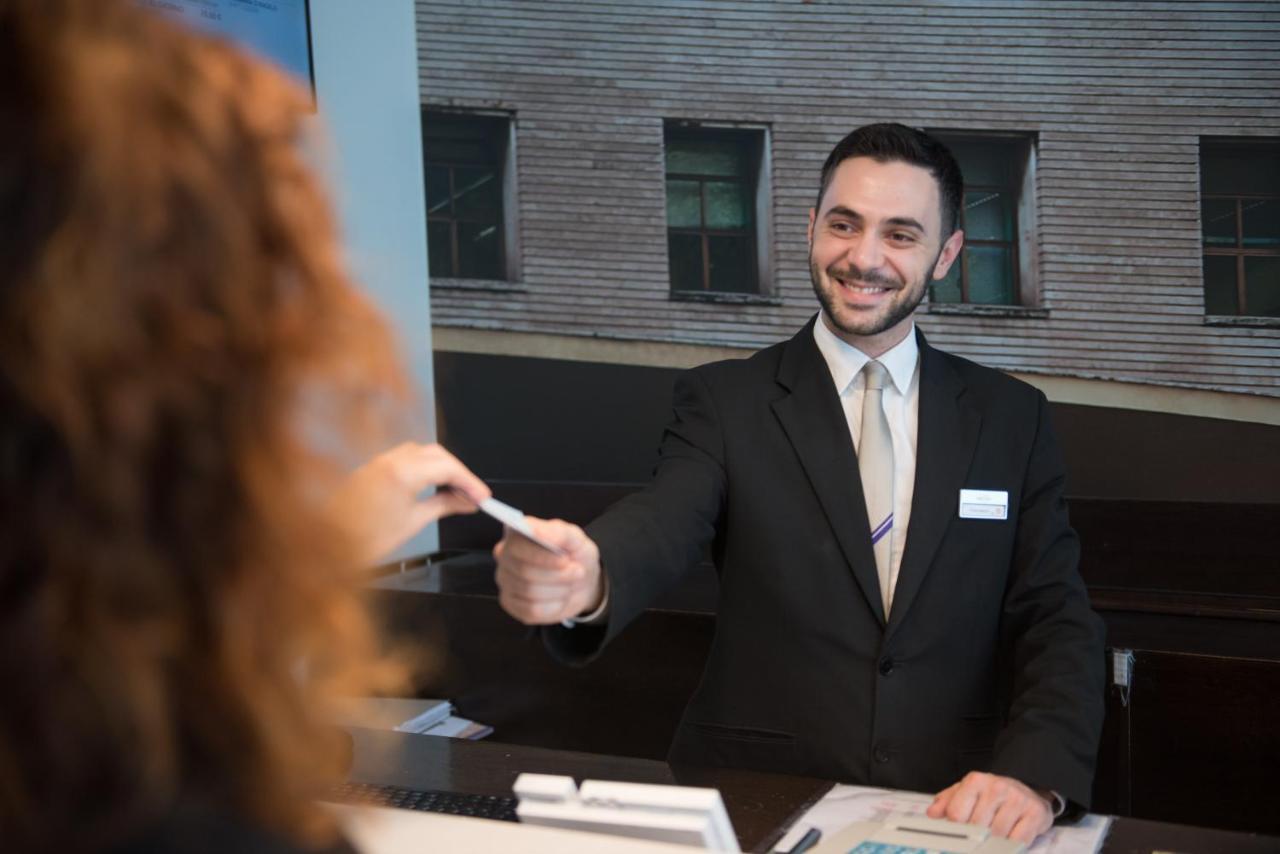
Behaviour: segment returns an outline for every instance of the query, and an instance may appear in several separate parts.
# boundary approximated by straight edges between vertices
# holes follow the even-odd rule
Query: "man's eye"
[[[891,239],[895,242],[903,244],[910,243],[915,241],[915,236],[909,233],[903,232],[896,232],[891,234]]]
[[[842,234],[846,234],[853,233],[854,230],[852,224],[845,222],[835,222],[830,225],[832,231]]]

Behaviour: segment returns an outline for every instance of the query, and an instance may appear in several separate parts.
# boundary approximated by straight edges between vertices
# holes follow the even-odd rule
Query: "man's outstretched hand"
[[[500,593],[500,604],[511,616],[528,625],[547,625],[592,612],[600,606],[603,596],[603,581],[598,547],[578,526],[558,520],[547,520],[525,517],[538,537],[560,548],[565,554],[556,555],[509,528],[493,550],[497,563],[496,580]]]
[[[993,774],[974,771],[966,775],[962,780],[939,793],[927,810],[927,816],[989,827],[996,835],[1031,844],[1037,836],[1051,829],[1053,818],[1051,806],[1047,799],[1016,779]]]

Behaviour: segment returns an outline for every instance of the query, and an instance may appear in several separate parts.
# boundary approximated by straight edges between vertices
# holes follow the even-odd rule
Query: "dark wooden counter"
[[[830,788],[830,782],[817,779],[728,769],[682,767],[651,760],[520,746],[488,741],[474,742],[445,738],[352,728],[354,758],[350,778],[357,781],[480,794],[510,795],[517,774],[525,772],[567,775],[575,778],[712,787],[720,790],[743,851],[769,851],[793,823]],[[1117,817],[1101,850],[1106,854],[1149,854],[1153,851],[1176,851],[1190,854],[1275,854],[1280,851],[1280,838]]]

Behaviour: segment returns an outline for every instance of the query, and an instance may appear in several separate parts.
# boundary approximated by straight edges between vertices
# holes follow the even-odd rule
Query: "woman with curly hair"
[[[134,3],[117,0],[0,0],[0,498],[0,846],[6,851],[294,851],[342,843],[313,798],[340,774],[346,740],[316,714],[335,693],[362,694],[396,685],[404,671],[382,652],[358,594],[360,565],[407,532],[369,529],[366,518],[411,528],[488,496],[484,486],[441,448],[404,445],[348,479],[345,470],[403,430],[408,391],[384,325],[344,271],[329,206],[298,148],[310,98],[281,76],[214,39],[180,30]],[[455,486],[422,503],[413,498],[428,483]]]

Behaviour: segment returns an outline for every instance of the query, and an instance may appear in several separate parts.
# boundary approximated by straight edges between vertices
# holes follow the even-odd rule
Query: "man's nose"
[[[867,271],[878,269],[883,260],[883,254],[879,236],[871,230],[864,230],[849,249],[849,259],[858,270]]]

